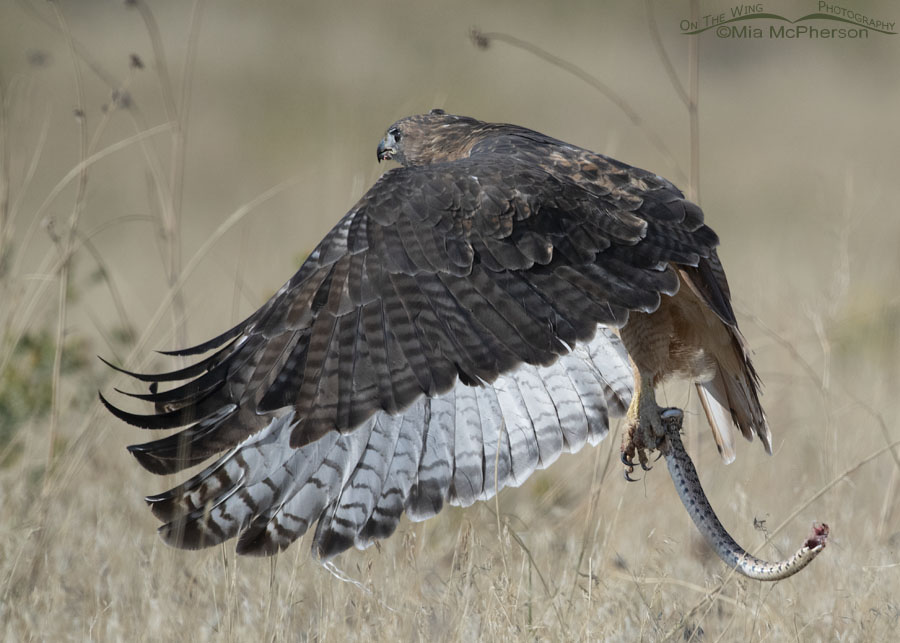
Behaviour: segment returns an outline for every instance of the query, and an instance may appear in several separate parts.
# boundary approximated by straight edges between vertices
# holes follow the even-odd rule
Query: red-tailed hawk
[[[185,428],[175,434],[129,448],[146,469],[168,475],[218,455],[206,469],[171,491],[147,498],[167,543],[186,548],[209,546],[238,535],[238,553],[269,554],[282,550],[316,523],[315,550],[323,558],[392,534],[404,510],[415,521],[435,515],[445,503],[467,505],[524,482],[535,469],[549,466],[559,455],[599,441],[607,434],[610,415],[628,414],[622,457],[629,466],[660,445],[664,432],[653,388],[671,374],[695,379],[722,457],[734,459],[733,426],[749,439],[755,433],[771,453],[771,437],[758,397],[758,382],[734,316],[713,230],[704,224],[702,212],[667,179],[522,127],[489,123],[437,111],[396,121],[378,147],[378,160],[393,159],[402,165],[385,173],[320,243],[299,270],[265,305],[236,327],[201,345],[167,354],[185,356],[212,353],[188,367],[164,374],[128,374],[151,385],[149,393],[132,396],[155,404],[155,413],[140,416],[106,404],[117,417],[145,429]]]

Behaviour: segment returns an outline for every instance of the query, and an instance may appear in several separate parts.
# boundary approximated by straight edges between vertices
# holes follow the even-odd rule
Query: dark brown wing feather
[[[684,201],[680,192],[659,176],[514,128],[510,136],[492,138],[461,161],[388,171],[324,239],[300,269],[262,308],[231,330],[195,348],[170,353],[184,356],[217,349],[212,355],[179,372],[134,376],[153,383],[151,393],[138,396],[156,404],[157,414],[142,417],[107,405],[121,419],[144,428],[188,427],[168,438],[130,447],[143,466],[157,473],[172,473],[233,446],[265,426],[278,408],[293,407],[300,422],[292,431],[291,445],[306,444],[331,431],[349,432],[379,409],[397,413],[423,394],[431,396],[450,390],[457,378],[472,384],[493,379],[521,363],[544,365],[592,336],[598,324],[622,325],[630,310],[652,311],[658,306],[661,293],[672,294],[679,284],[669,262],[702,268],[718,242],[697,208]],[[181,386],[158,393],[154,383],[190,378]],[[706,301],[722,303],[713,293]]]

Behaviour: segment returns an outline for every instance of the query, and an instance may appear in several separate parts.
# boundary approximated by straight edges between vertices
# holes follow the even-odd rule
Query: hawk
[[[655,174],[517,125],[490,123],[434,110],[394,122],[377,148],[378,160],[397,161],[323,239],[293,277],[264,305],[237,326],[200,345],[166,353],[175,356],[205,356],[186,368],[157,374],[125,373],[150,385],[150,392],[128,394],[154,404],[153,414],[128,413],[103,400],[113,415],[146,429],[182,429],[175,434],[128,448],[144,467],[155,474],[172,474],[217,456],[206,468],[172,490],[147,498],[166,543],[185,548],[207,547],[236,536],[239,554],[274,554],[315,526],[314,550],[323,559],[391,535],[404,512],[414,521],[434,516],[447,503],[466,506],[524,482],[532,472],[607,436],[610,416],[626,415],[622,454],[628,472],[662,444],[665,428],[653,391],[665,378],[678,375],[694,380],[719,450],[726,462],[735,458],[734,432],[757,437],[771,454],[771,435],[759,399],[759,381],[736,321],[714,231],[704,224],[702,211],[668,181]]]

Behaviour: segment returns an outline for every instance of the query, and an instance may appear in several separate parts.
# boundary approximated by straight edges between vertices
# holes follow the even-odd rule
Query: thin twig
[[[169,187],[168,198],[161,202],[162,226],[166,247],[165,270],[170,287],[175,281],[180,271],[181,260],[180,221],[181,194],[183,189],[184,149],[186,121],[186,114],[179,111],[174,94],[159,27],[150,8],[144,0],[135,0],[134,5],[140,14],[150,39],[158,81],[168,120],[175,124],[172,133],[172,142],[170,150]],[[173,320],[176,324],[177,344],[187,345],[185,307],[182,294],[178,291],[174,298],[172,308]],[[189,37],[196,41],[197,31],[197,2],[195,2],[191,20],[191,31]],[[192,61],[196,45],[189,42],[186,63]],[[189,78],[184,81],[189,84]]]
[[[240,299],[244,284],[241,276],[244,271],[247,253],[246,248],[249,234],[242,234],[238,252],[237,261],[235,265],[234,284],[232,299],[231,324],[236,325],[240,320],[238,319],[240,308]]]
[[[885,530],[887,523],[893,512],[894,503],[893,500],[900,475],[897,468],[893,468],[891,478],[886,487],[879,520],[878,527],[876,531],[876,538],[880,541],[884,538]]]
[[[690,119],[690,167],[688,187],[688,198],[700,205],[700,155],[699,132],[699,113],[698,109],[699,97],[699,35],[688,36],[689,96],[688,110]],[[699,18],[699,0],[691,0],[691,20],[695,23]]]
[[[79,163],[81,169],[78,175],[75,199],[66,237],[60,247],[63,259],[59,275],[58,315],[51,380],[51,403],[48,436],[47,468],[49,472],[53,459],[56,435],[60,412],[60,398],[61,370],[68,309],[69,282],[71,270],[72,249],[75,243],[78,224],[83,207],[87,183],[87,166],[83,163],[88,153],[88,130],[84,89],[82,74],[68,25],[56,3],[50,3],[68,46],[73,70],[76,100],[76,118],[79,130]]]
[[[193,73],[199,35],[203,5],[203,0],[195,0],[190,17],[186,51],[182,71],[182,81],[180,101],[177,112],[178,126],[173,132],[171,180],[171,190],[173,222],[174,226],[172,231],[169,273],[171,283],[181,270],[181,228],[185,166]],[[179,293],[174,302],[174,313],[184,318],[177,330],[178,344],[187,345],[187,333],[184,297]]]
[[[167,117],[171,121],[177,121],[179,116],[172,90],[172,85],[169,75],[161,36],[158,25],[147,3],[142,0],[134,0],[132,4],[139,12],[147,30],[149,36],[154,57],[154,65],[156,69]]]
[[[564,640],[568,638],[566,625],[555,599],[555,597],[541,571],[537,565],[530,550],[525,544],[514,528],[510,525],[507,519],[505,525],[508,531],[527,557],[531,568],[536,572],[543,587],[546,595],[556,615],[563,635],[560,637]]]
[[[608,574],[621,580],[639,584],[657,585],[664,584],[672,585],[693,591],[708,596],[709,592],[709,588],[677,578],[657,577],[639,577],[616,570],[611,570]],[[722,602],[730,604],[736,607],[746,608],[746,605],[735,598],[725,595],[721,595],[716,598]]]
[[[10,234],[8,227],[10,208],[9,194],[10,190],[10,151],[8,130],[7,101],[2,80],[0,80],[0,262],[2,262],[5,256],[5,245],[7,238]],[[0,277],[4,266],[0,263]]]
[[[595,542],[601,521],[592,519],[602,494],[601,490],[611,464],[614,449],[611,445],[606,451],[606,461],[600,474],[599,460],[604,450],[597,447],[589,491],[588,510],[584,523],[585,527],[578,556],[576,562],[572,585],[568,597],[569,610],[567,618],[574,605],[574,594],[577,587],[578,574],[588,549]],[[602,566],[605,558],[605,547],[608,542],[609,535],[616,527],[621,504],[621,500],[607,531],[607,535],[601,548],[598,564]],[[614,445],[618,437],[618,427],[608,437],[608,444]]]
[[[50,121],[51,111],[48,105],[45,110],[45,112],[40,132],[38,136],[29,166],[15,200],[9,210],[9,224],[7,233],[11,235],[13,225],[15,221],[23,199],[31,183],[39,165],[45,146],[50,127]],[[0,247],[3,243],[3,239],[0,237]],[[0,250],[0,256],[2,256],[2,250]]]
[[[178,109],[179,127],[173,132],[175,144],[173,152],[172,191],[173,208],[177,221],[180,221],[183,199],[184,173],[188,131],[188,118],[190,111],[194,65],[199,37],[200,19],[204,3],[203,0],[195,0],[190,17],[186,51],[182,71],[181,101]],[[173,274],[178,272],[178,263],[173,265]],[[180,260],[180,249],[175,259]]]
[[[474,28],[470,33],[471,40],[481,49],[486,49],[492,41],[499,41],[526,51],[574,76],[599,92],[623,112],[633,125],[639,128],[671,167],[679,183],[687,180],[676,159],[659,136],[650,128],[632,106],[607,85],[584,69],[529,42],[508,34],[500,32],[482,32]]]
[[[114,281],[113,275],[101,254],[91,240],[89,236],[79,232],[78,237],[81,245],[91,254],[98,266],[102,278],[106,284],[117,313],[119,317],[120,323],[126,334],[128,343],[133,342],[135,340],[133,327],[128,317],[122,297]]]
[[[683,86],[664,46],[655,17],[653,6],[653,0],[645,0],[648,26],[650,30],[651,39],[657,51],[658,56],[662,62],[674,90],[685,106],[689,111],[692,100],[688,95]]]

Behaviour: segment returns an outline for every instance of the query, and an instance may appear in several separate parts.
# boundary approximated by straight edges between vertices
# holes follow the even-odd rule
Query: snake
[[[745,551],[731,536],[719,520],[704,491],[693,463],[682,442],[680,436],[683,414],[679,408],[664,409],[660,416],[666,429],[664,440],[658,447],[665,457],[668,469],[678,495],[700,533],[724,563],[746,577],[762,581],[777,581],[790,577],[804,568],[825,549],[830,527],[824,523],[814,523],[810,535],[799,549],[790,557],[780,561],[770,562],[758,558]]]

